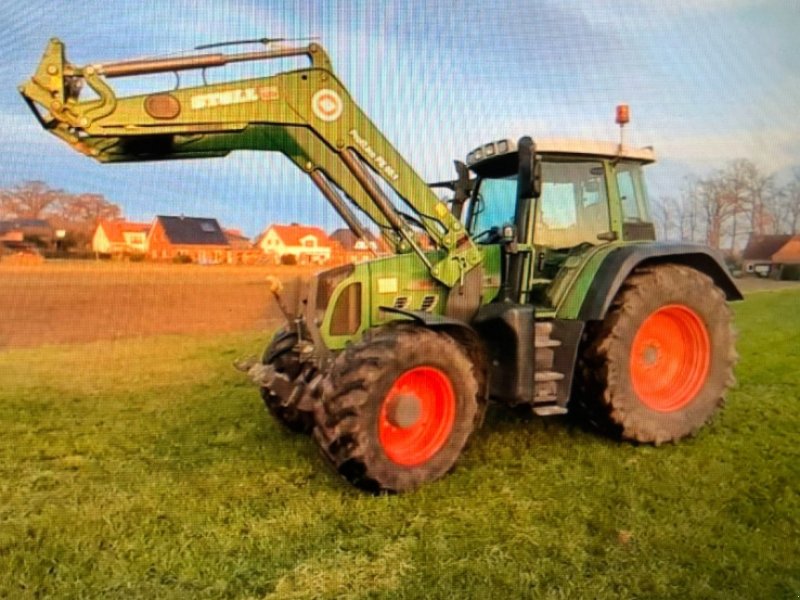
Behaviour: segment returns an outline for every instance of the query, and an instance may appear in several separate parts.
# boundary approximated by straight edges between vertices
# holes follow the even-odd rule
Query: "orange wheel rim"
[[[449,438],[455,421],[456,401],[451,381],[441,370],[425,366],[410,369],[397,378],[386,396],[381,407],[378,420],[378,430],[380,443],[388,458],[399,465],[410,467],[419,465],[429,460],[438,452]],[[416,410],[412,422],[400,427],[391,417],[392,405],[400,401],[412,402]]]
[[[661,412],[674,412],[688,405],[697,395],[706,381],[710,364],[711,346],[706,326],[697,313],[685,306],[675,304],[659,308],[645,319],[634,337],[630,359],[630,375],[634,391],[640,400],[651,409]]]

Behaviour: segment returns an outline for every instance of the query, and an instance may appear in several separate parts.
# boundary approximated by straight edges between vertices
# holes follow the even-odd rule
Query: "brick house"
[[[326,233],[319,227],[302,225],[295,223],[289,225],[272,225],[258,237],[257,245],[264,254],[273,258],[276,263],[287,260],[283,257],[293,256],[297,264],[324,264],[330,261],[332,254],[332,249],[330,241]]]
[[[147,223],[140,223],[121,220],[108,221],[104,220],[99,222],[92,237],[92,250],[97,254],[117,256],[126,255],[145,254],[147,250],[147,238],[151,225]]]
[[[159,215],[155,218],[147,238],[147,256],[152,260],[174,260],[180,256],[199,264],[220,264],[228,261],[228,252],[232,249],[228,239],[216,219],[192,217]]]

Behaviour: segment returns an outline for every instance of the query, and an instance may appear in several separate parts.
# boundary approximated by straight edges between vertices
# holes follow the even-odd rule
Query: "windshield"
[[[609,232],[610,224],[604,167],[601,161],[542,162],[542,194],[535,204],[534,245],[556,248],[570,248],[584,243],[599,244],[598,234]],[[497,241],[497,234],[490,232],[514,221],[517,185],[517,173],[498,178],[483,177],[479,182],[470,213],[470,231],[479,243],[492,243]]]
[[[477,196],[472,208],[471,232],[475,237],[484,234],[478,241],[487,241],[485,232],[491,231],[492,227],[501,227],[505,224],[513,223],[515,212],[517,181],[517,175],[515,174],[500,179],[488,178],[481,179],[477,191]]]

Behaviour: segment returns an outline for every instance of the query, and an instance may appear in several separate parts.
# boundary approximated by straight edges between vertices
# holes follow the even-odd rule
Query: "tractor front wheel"
[[[480,375],[464,350],[448,335],[413,326],[397,325],[369,333],[359,342],[351,345],[337,357],[323,383],[322,400],[316,407],[314,436],[324,455],[339,473],[356,486],[375,492],[383,491],[404,492],[441,477],[453,467],[482,414],[483,399],[478,396]]]
[[[590,402],[589,412],[630,440],[659,444],[692,435],[709,420],[721,405],[725,391],[734,382],[733,369],[736,360],[730,310],[721,291],[708,276],[686,266],[667,264],[640,269],[627,279],[584,356],[583,375],[590,380],[582,392],[591,396],[580,400]]]
[[[304,372],[309,367],[305,367],[301,364],[296,348],[298,338],[296,333],[282,330],[277,333],[264,353],[262,360],[263,365],[271,365],[277,372],[293,381],[300,383],[300,378],[309,379],[308,374]],[[300,410],[297,405],[297,400],[282,397],[267,387],[261,386],[261,395],[266,407],[275,418],[290,430],[301,433],[310,433],[313,426],[313,418],[310,412]]]

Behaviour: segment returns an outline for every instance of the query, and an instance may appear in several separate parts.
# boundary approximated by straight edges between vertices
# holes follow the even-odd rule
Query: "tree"
[[[654,223],[657,229],[658,239],[669,240],[682,239],[682,227],[681,222],[683,214],[681,202],[675,198],[670,196],[657,199],[652,207]]]
[[[771,206],[777,220],[776,233],[790,234],[795,235],[800,234],[800,168],[794,169],[794,178],[775,194],[771,197]]]
[[[70,197],[68,202],[64,203],[60,215],[64,220],[78,228],[84,228],[89,227],[93,229],[100,220],[106,220],[117,219],[121,217],[122,211],[118,205],[108,202],[102,195],[85,193]]]
[[[57,211],[60,203],[65,199],[66,195],[62,190],[52,189],[45,183],[41,181],[27,181],[8,189],[0,190],[0,219],[43,219]]]
[[[103,195],[90,193],[70,194],[58,189],[50,188],[46,183],[39,181],[29,181],[8,189],[0,189],[0,219],[47,219],[53,227],[66,230],[70,239],[81,245],[88,243],[94,229],[101,219],[117,219],[123,217],[120,206],[110,202]]]

